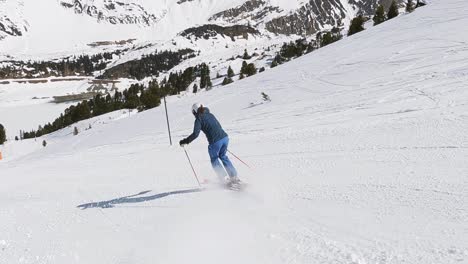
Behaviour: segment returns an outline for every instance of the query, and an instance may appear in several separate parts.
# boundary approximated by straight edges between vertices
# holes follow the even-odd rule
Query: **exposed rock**
[[[222,19],[231,23],[237,23],[245,19],[249,19],[254,21],[258,21],[262,19],[267,15],[276,12],[278,13],[281,12],[280,7],[268,6],[266,2],[262,0],[250,0],[241,5],[237,7],[226,10],[218,13],[212,16],[209,20],[211,21],[215,20]]]
[[[126,3],[109,0],[102,6],[94,5],[95,2],[83,0],[62,0],[60,3],[64,8],[73,9],[76,14],[85,14],[95,18],[99,21],[105,21],[114,24],[139,24],[149,26],[160,20],[155,15],[147,12],[144,7],[136,3]]]
[[[349,3],[357,7],[357,10],[360,10],[363,15],[366,16],[371,16],[374,14],[375,10],[380,3],[384,6],[385,10],[388,10],[393,0],[368,0],[364,1],[356,0],[349,0]],[[398,3],[406,2],[406,0],[397,0]]]
[[[276,34],[293,35],[291,34],[302,35],[310,35],[315,33],[320,30],[325,26],[340,27],[345,18],[350,15],[348,10],[343,5],[340,0],[308,0],[310,1],[295,11],[287,15],[272,19],[266,23],[266,29],[271,32]],[[375,9],[380,2],[386,7],[389,6],[392,0],[349,0],[349,4],[352,5],[357,14],[359,12],[366,16],[370,16],[374,14]],[[399,0],[400,3],[405,0]]]
[[[22,29],[21,29],[7,17],[0,17],[0,39],[2,39],[2,33],[5,34],[12,36],[22,36],[23,34]]]

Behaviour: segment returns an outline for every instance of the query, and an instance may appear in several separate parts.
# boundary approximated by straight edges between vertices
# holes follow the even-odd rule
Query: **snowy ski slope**
[[[137,114],[116,112],[77,124],[82,133],[73,137],[71,128],[34,140],[7,143],[1,150],[5,158],[0,164],[0,263],[143,263],[452,263],[468,263],[468,89],[468,3],[464,0],[436,0],[410,15],[404,15],[266,72],[208,92],[168,99],[174,142],[189,134],[193,123],[190,107],[194,101],[203,102],[218,116],[231,138],[231,150],[255,168],[251,171],[234,159],[242,179],[250,183],[248,189],[242,193],[221,190],[210,184],[200,193],[182,149],[177,146],[169,147],[163,109],[159,108]],[[215,177],[210,167],[204,138],[200,138],[187,148],[200,177],[214,183]],[[263,103],[260,92],[266,92],[273,101]],[[41,145],[43,138],[49,143],[45,149]]]

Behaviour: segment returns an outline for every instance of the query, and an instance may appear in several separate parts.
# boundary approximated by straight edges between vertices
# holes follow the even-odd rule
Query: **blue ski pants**
[[[224,178],[226,176],[226,172],[231,177],[237,176],[237,172],[233,165],[229,159],[226,154],[228,148],[229,140],[230,138],[226,137],[208,146],[208,150],[212,166],[216,173],[220,178]],[[221,165],[220,160],[221,160],[223,165]],[[223,167],[224,164],[224,169]]]

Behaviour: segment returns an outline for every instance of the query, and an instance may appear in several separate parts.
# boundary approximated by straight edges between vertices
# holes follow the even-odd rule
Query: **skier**
[[[237,172],[233,165],[226,154],[229,142],[229,139],[227,134],[222,128],[220,124],[214,115],[210,113],[209,109],[198,103],[192,105],[192,112],[195,117],[194,129],[192,134],[186,138],[182,140],[178,143],[182,146],[189,144],[199,136],[200,131],[204,132],[207,138],[209,144],[208,149],[209,154],[212,166],[216,173],[227,185],[240,184],[240,180],[237,176]],[[222,166],[219,160],[221,160]]]

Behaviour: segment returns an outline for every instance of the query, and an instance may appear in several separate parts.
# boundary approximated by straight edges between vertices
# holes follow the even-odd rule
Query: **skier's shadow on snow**
[[[193,188],[195,189],[190,189],[174,191],[161,193],[148,196],[144,196],[140,197],[140,196],[151,192],[150,190],[141,192],[137,194],[122,197],[106,201],[96,202],[79,205],[77,207],[83,210],[91,208],[112,208],[116,205],[120,204],[135,203],[139,203],[158,199],[173,195],[192,193],[199,192],[203,190],[199,188]]]

